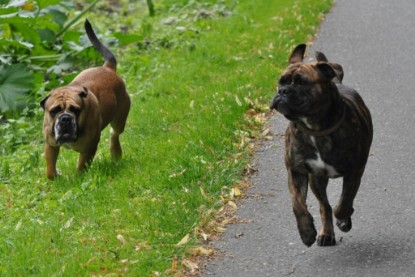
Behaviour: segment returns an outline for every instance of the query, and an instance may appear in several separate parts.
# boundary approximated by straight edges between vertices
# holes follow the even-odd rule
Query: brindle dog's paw
[[[316,240],[317,232],[313,225],[313,228],[306,231],[300,231],[300,236],[304,244],[308,247],[310,247]]]
[[[341,231],[345,232],[349,232],[352,228],[352,221],[350,216],[348,219],[344,219],[344,220],[337,219],[337,220],[336,224]]]
[[[336,242],[334,235],[333,236],[327,235],[319,235],[317,239],[317,245],[320,246],[333,246],[337,243]]]

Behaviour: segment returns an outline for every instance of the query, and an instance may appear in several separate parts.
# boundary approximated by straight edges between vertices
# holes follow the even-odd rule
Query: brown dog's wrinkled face
[[[71,143],[76,141],[82,125],[82,112],[84,105],[84,99],[89,94],[85,88],[75,92],[71,89],[61,88],[54,91],[44,99],[41,103],[42,108],[45,110],[44,125],[44,130],[45,136],[54,138],[54,144],[59,146],[66,143]]]
[[[331,96],[327,92],[331,90],[327,88],[333,85],[332,80],[336,75],[332,67],[326,62],[302,63],[305,49],[295,49],[289,60],[290,64],[279,80],[278,85],[278,91],[271,103],[270,108],[275,109],[282,114],[289,120],[296,120],[300,118],[304,118],[311,117],[327,109],[331,101]]]

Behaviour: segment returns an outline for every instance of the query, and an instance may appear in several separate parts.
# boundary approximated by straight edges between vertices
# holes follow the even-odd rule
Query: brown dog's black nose
[[[65,115],[65,114],[61,116],[60,120],[59,120],[62,125],[65,126],[71,125],[72,121],[72,117],[69,115]]]

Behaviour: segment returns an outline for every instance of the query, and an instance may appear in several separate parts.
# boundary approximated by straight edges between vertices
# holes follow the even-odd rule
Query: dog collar
[[[344,106],[342,115],[339,121],[328,129],[320,130],[314,130],[307,127],[302,124],[303,123],[296,124],[296,127],[301,131],[306,134],[312,136],[326,136],[331,134],[337,130],[341,125],[343,122],[345,118],[346,112],[346,103],[343,104],[345,104]]]

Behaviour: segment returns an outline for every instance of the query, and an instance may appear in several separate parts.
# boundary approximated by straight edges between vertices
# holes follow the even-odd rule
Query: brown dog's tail
[[[117,62],[115,57],[111,51],[105,46],[101,43],[95,34],[91,25],[87,18],[84,25],[86,33],[89,39],[96,50],[104,57],[105,61],[104,66],[112,68],[115,72],[116,68]]]

